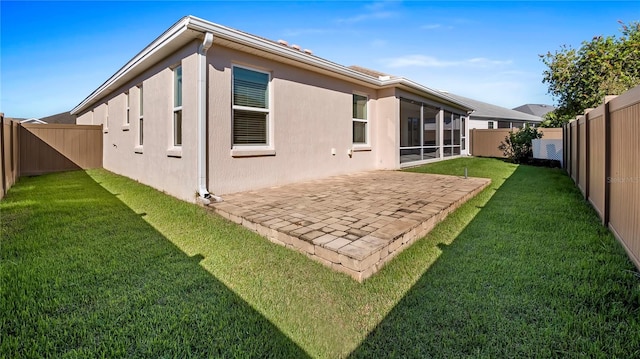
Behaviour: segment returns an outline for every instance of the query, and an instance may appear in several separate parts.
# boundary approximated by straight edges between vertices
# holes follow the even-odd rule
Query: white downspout
[[[198,138],[197,143],[198,147],[197,162],[198,184],[198,198],[200,202],[206,205],[210,203],[212,199],[215,201],[221,201],[221,197],[212,196],[207,189],[206,162],[207,156],[206,135],[207,117],[206,113],[207,107],[207,52],[213,42],[213,34],[208,32],[204,35],[204,39],[198,50],[198,59],[199,63],[198,70],[198,92],[197,96],[198,102],[198,110],[197,114],[198,118]]]

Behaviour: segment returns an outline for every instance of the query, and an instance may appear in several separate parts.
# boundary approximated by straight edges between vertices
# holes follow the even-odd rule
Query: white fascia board
[[[468,113],[474,110],[473,108],[466,104],[462,102],[452,98],[440,92],[419,84],[415,82],[405,78],[393,78],[393,79],[382,81],[382,86],[388,87],[389,86],[405,86],[426,94],[430,95],[437,99],[444,100],[467,112]]]
[[[525,117],[511,116],[489,115],[476,114],[472,114],[472,117],[475,118],[484,120],[503,121],[515,121],[538,122],[542,122],[543,120],[542,118],[533,116],[534,117]]]
[[[186,32],[189,19],[188,17],[184,17],[171,27],[128,62],[79,104],[69,112],[74,115],[87,108],[95,101],[99,100],[113,89],[114,85],[118,86],[123,78],[130,73],[133,69],[146,62],[163,49],[167,45]]]
[[[332,62],[294,49],[244,32],[233,29],[201,19],[193,16],[189,16],[188,28],[202,32],[211,32],[215,38],[221,38],[227,40],[286,58],[290,59],[332,72],[365,82],[371,85],[377,86],[381,86],[381,81],[376,78],[356,71],[341,65]]]
[[[233,29],[192,16],[186,16],[171,27],[139,53],[79,104],[69,112],[74,115],[88,108],[93,104],[132,78],[146,69],[145,64],[150,66],[161,58],[154,58],[178,39],[182,39],[182,44],[199,37],[208,32],[213,34],[214,38],[220,38],[263,51],[285,58],[369,84],[375,88],[383,88],[393,86],[405,86],[435,98],[443,100],[468,111],[474,110],[465,104],[436,91],[404,78],[381,79],[367,75],[335,63],[250,34]]]
[[[364,74],[346,67],[318,57],[307,54],[280,44],[271,42],[259,37],[220,25],[212,23],[196,17],[189,16],[190,20],[188,27],[203,32],[211,32],[214,36],[255,48],[319,68],[365,82],[376,87],[381,88],[399,84],[404,85],[437,98],[446,100],[453,104],[460,106],[465,110],[469,111],[474,110],[467,105],[436,91],[405,78],[382,79]]]

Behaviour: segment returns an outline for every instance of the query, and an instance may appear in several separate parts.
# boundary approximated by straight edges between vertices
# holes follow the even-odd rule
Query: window
[[[367,134],[368,130],[367,107],[367,96],[353,94],[353,100],[352,105],[353,110],[352,123],[352,140],[353,144],[360,145],[364,145],[368,144],[368,136]]]
[[[498,121],[498,125],[497,128],[512,128],[512,123],[509,121]]]
[[[108,103],[105,103],[105,109],[104,126],[104,131],[105,133],[108,132],[109,114],[109,108]]]
[[[271,145],[269,142],[270,111],[269,100],[269,87],[270,77],[269,73],[233,66],[233,96],[232,105],[233,117],[232,122],[233,134],[232,139],[234,145]]]
[[[143,138],[144,128],[143,113],[144,109],[143,94],[143,86],[139,84],[138,88],[139,94],[139,106],[138,127],[138,141],[137,145],[140,147],[144,146],[143,145]]]
[[[125,93],[126,101],[125,127],[126,126],[130,124],[130,93],[128,92]]]
[[[181,65],[173,69],[174,86],[174,90],[173,95],[174,99],[173,118],[173,146],[182,146],[182,70]]]
[[[494,128],[494,124],[493,121],[488,121],[488,129],[492,129]]]

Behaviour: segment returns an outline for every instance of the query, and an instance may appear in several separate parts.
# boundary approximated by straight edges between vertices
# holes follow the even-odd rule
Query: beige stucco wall
[[[76,120],[76,124],[81,125],[90,125],[94,124],[93,121],[93,112],[91,111],[87,111],[82,114],[77,116]]]
[[[394,141],[391,137],[379,135],[382,130],[390,129],[385,122],[392,119],[391,111],[384,105],[393,105],[393,101],[378,101],[379,95],[376,90],[295,67],[220,46],[214,46],[208,53],[209,73],[209,157],[208,161],[209,179],[209,191],[219,195],[240,191],[256,189],[353,172],[371,170],[378,168],[393,168],[392,160],[385,154],[396,150],[387,148]],[[233,65],[239,65],[271,73],[271,124],[274,129],[274,155],[249,157],[232,157],[232,117],[231,78]],[[369,99],[368,110],[370,147],[363,151],[354,151],[350,157],[347,152],[352,148],[352,93],[366,94]],[[337,154],[332,155],[332,148]]]
[[[103,144],[103,165],[105,169],[126,176],[187,201],[194,201],[197,187],[196,159],[197,73],[198,62],[196,53],[198,44],[195,42],[182,49],[117,90],[108,98],[94,108],[93,115],[90,110],[78,116],[78,123],[102,124],[108,103],[109,119],[108,128],[104,131]],[[181,149],[172,148],[173,118],[173,67],[182,64],[183,88],[183,144]],[[144,108],[144,143],[142,148],[137,147],[139,126],[139,84],[143,84]],[[130,126],[124,126],[126,121],[126,91],[130,91]]]
[[[207,56],[208,81],[207,86],[207,185],[210,192],[219,195],[248,190],[253,190],[290,183],[361,171],[399,168],[399,96],[432,103],[416,95],[390,88],[377,90],[347,79],[339,79],[263,57],[214,44]],[[197,118],[198,42],[194,41],[127,83],[87,111],[78,115],[78,124],[103,124],[108,114],[108,124],[103,133],[104,168],[136,180],[187,201],[195,201],[197,186]],[[232,65],[237,65],[269,72],[271,76],[271,112],[269,125],[273,128],[272,151],[267,155],[238,156],[243,153],[232,147]],[[369,145],[365,148],[355,148],[352,143],[352,93],[368,95]],[[172,148],[173,100],[173,67],[182,64],[183,78],[183,143],[180,149]],[[142,148],[136,147],[138,139],[139,89],[141,83],[144,89],[144,144]],[[126,91],[130,93],[130,124],[126,126]]]
[[[400,160],[399,151],[399,101],[395,94],[395,88],[386,88],[378,91],[377,110],[377,118],[372,127],[374,129],[378,148],[376,152],[376,168],[381,169],[398,169]]]

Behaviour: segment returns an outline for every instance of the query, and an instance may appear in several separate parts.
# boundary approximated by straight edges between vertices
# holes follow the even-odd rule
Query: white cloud
[[[509,65],[513,62],[510,60],[493,60],[485,58],[475,58],[459,60],[441,60],[436,58],[436,57],[424,55],[408,55],[399,57],[382,59],[382,62],[387,66],[392,68],[409,67],[434,67],[438,68],[449,67],[495,67],[500,66]]]
[[[350,24],[364,21],[369,20],[385,19],[390,18],[395,16],[396,14],[395,12],[387,11],[378,11],[369,13],[362,14],[347,18],[338,19],[337,22],[342,23],[346,23]]]
[[[364,12],[358,15],[350,17],[337,19],[337,22],[340,23],[351,24],[371,20],[388,19],[396,16],[399,14],[395,11],[392,11],[387,9],[389,5],[392,5],[396,2],[392,1],[381,1],[379,2],[375,2],[364,6]]]
[[[546,93],[546,87],[541,82],[541,75],[531,71],[521,64],[510,60],[490,59],[480,57],[461,59],[441,59],[431,56],[417,55],[378,60],[374,63],[366,63],[362,65],[409,79],[430,88],[442,90],[508,108],[512,108],[527,103],[543,103],[552,104],[553,100]]]
[[[424,25],[420,27],[421,29],[430,30],[441,28],[442,28],[442,25],[440,24],[427,24],[429,25]]]

